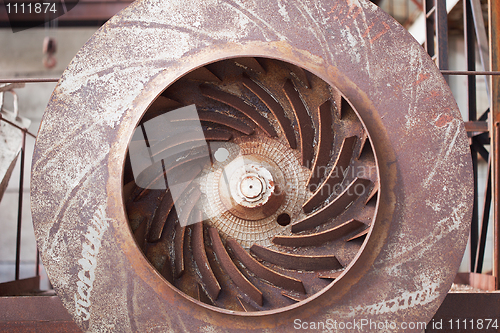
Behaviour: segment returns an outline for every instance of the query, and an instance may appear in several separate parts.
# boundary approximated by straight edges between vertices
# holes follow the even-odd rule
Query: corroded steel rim
[[[361,318],[379,321],[409,322],[428,321],[446,295],[460,262],[466,242],[472,203],[471,163],[464,127],[449,88],[428,56],[404,29],[367,1],[340,1],[286,4],[267,2],[265,8],[256,5],[213,0],[204,2],[138,1],[110,20],[87,43],[68,67],[52,96],[39,131],[32,169],[32,210],[38,244],[50,278],[65,306],[83,330],[97,330],[113,324],[115,330],[145,330],[152,327],[174,331],[198,331],[202,328],[290,331],[295,319],[315,322],[332,318]],[[315,296],[303,306],[299,303],[279,312],[237,315],[229,311],[215,311],[187,300],[165,285],[134,243],[127,226],[121,193],[123,160],[132,132],[144,111],[165,87],[193,69],[218,60],[246,56],[257,56],[273,58],[301,66],[341,91],[354,106],[368,131],[378,163],[381,177],[378,216],[368,241],[356,260],[356,269],[351,269],[329,289]]]

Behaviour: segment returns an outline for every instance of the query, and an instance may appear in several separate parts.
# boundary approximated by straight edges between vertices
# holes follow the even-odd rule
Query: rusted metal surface
[[[163,178],[170,178],[162,201],[156,208],[144,195],[135,197],[128,194],[133,184],[124,186],[124,198],[132,230],[137,223],[139,211],[131,209],[139,204],[143,209],[141,223],[136,232],[140,237],[139,246],[159,272],[167,271],[168,280],[182,292],[203,302],[220,308],[258,311],[271,310],[311,297],[328,283],[324,279],[350,263],[362,243],[345,244],[345,238],[351,236],[352,226],[369,227],[376,211],[363,198],[350,214],[367,222],[354,222],[334,227],[344,220],[345,216],[333,221],[321,221],[337,236],[326,239],[322,232],[298,236],[311,241],[307,244],[286,245],[268,257],[277,259],[262,263],[252,257],[250,247],[259,243],[271,247],[276,235],[290,235],[290,223],[300,218],[299,210],[308,192],[315,193],[315,189],[332,162],[332,154],[346,157],[341,159],[343,163],[334,163],[333,170],[338,172],[335,179],[348,185],[354,175],[347,175],[346,170],[352,159],[354,167],[377,169],[372,154],[359,158],[364,147],[355,147],[356,135],[342,140],[346,133],[365,136],[361,123],[351,107],[343,111],[345,116],[342,121],[334,104],[340,104],[341,97],[336,91],[318,78],[294,66],[270,59],[246,60],[240,58],[209,64],[211,74],[221,79],[212,80],[207,71],[196,70],[196,75],[185,75],[169,88],[150,106],[137,129],[151,147],[151,163],[157,163],[156,156],[166,147],[171,149],[185,145],[186,141],[209,141],[210,164],[206,163],[199,178],[186,177],[188,166],[169,171],[147,167],[137,177],[135,187],[146,186],[141,193],[149,193],[161,183]],[[313,154],[316,158],[312,170],[303,167],[297,157],[305,153],[297,149],[295,133],[292,126],[296,114],[281,86],[288,80],[296,80],[304,108],[300,118],[314,124],[313,130],[317,138]],[[213,142],[204,126],[213,131],[228,122],[217,121],[222,117],[244,125],[246,121],[234,106],[253,104],[258,113],[267,107],[268,113],[263,114],[278,134],[278,140],[270,139],[263,129],[232,132],[231,143]],[[173,187],[181,194],[193,181],[199,185],[204,197],[201,204],[191,197],[179,208],[179,195],[174,199],[171,194]],[[232,106],[222,111],[217,99],[206,99],[206,82],[211,82],[213,91],[223,91]],[[185,212],[190,212],[195,204],[199,207],[196,214],[204,213],[194,222],[204,220],[204,224],[196,223],[191,232],[191,247],[187,246],[191,228],[181,229],[182,224],[187,226]],[[209,237],[202,237],[203,229],[216,227],[223,235],[229,251],[217,241],[215,246]],[[169,236],[164,224],[171,217],[179,219],[173,237]],[[334,198],[331,189],[322,183],[320,203]],[[330,254],[344,248],[343,266],[333,255],[323,255],[325,250]],[[265,66],[267,70],[255,70],[240,64],[256,62]],[[166,255],[165,248],[171,238],[173,254]],[[307,245],[310,249],[299,255],[292,253]],[[124,179],[134,178],[130,170],[124,170]],[[334,126],[342,146],[334,141],[333,132]],[[134,150],[130,147],[128,160],[134,161]],[[141,144],[139,137],[134,134],[133,145]],[[196,104],[196,112],[185,112]],[[210,206],[222,208],[214,213]],[[299,178],[298,186],[289,187]],[[346,207],[338,206],[337,211],[342,212]],[[323,238],[322,242],[314,241],[315,237]],[[163,117],[168,117],[170,122],[162,122]],[[161,165],[169,165],[170,161],[164,160]],[[195,134],[204,131],[204,138]],[[210,251],[214,251],[214,258],[209,257]],[[289,161],[282,163],[288,153]],[[369,176],[379,179],[375,172]],[[141,178],[154,180],[145,183]],[[336,200],[333,205],[339,204],[343,200]],[[256,95],[261,102],[254,102]],[[355,149],[360,151],[353,158]],[[227,294],[238,295],[233,299]],[[153,129],[152,136],[146,133]],[[253,241],[252,236],[261,238]],[[314,177],[316,184],[310,184]],[[235,264],[241,273],[235,271]]]
[[[465,122],[465,127],[467,132],[487,132],[489,131],[488,124],[486,121],[467,121],[469,122]]]
[[[187,73],[184,77],[183,75],[183,79],[190,79],[203,82],[220,82],[221,80],[213,73],[207,68],[205,67],[201,67],[189,73]]]
[[[218,231],[214,227],[209,228],[209,232],[213,247],[222,267],[228,275],[231,280],[246,294],[254,301],[261,306],[263,305],[262,292],[258,289],[250,282],[246,278],[235,265],[227,253],[221,240]]]
[[[471,5],[471,1],[463,1],[464,21],[464,36],[466,69],[469,71],[474,71],[476,67],[474,26],[473,19],[473,15]],[[471,222],[470,241],[470,271],[473,272],[475,268],[475,262],[477,254],[478,234],[479,213],[477,189],[476,186],[474,198],[473,213]],[[467,112],[469,121],[473,121],[477,120],[476,93],[476,78],[473,76],[467,76]],[[473,170],[474,184],[478,184],[478,153],[475,148],[475,146],[471,144],[471,154],[473,165]]]
[[[260,263],[255,259],[237,242],[231,239],[226,242],[235,255],[239,261],[241,261],[248,269],[261,278],[266,280],[285,289],[289,289],[304,293],[305,293],[304,287],[301,281],[278,273],[268,268]]]
[[[271,137],[276,136],[276,132],[269,124],[265,118],[255,110],[235,96],[221,91],[218,91],[212,88],[206,86],[202,86],[201,89],[202,94],[207,97],[216,100],[233,107],[240,111],[248,117]]]
[[[334,141],[334,134],[332,128],[332,105],[330,100],[329,100],[319,106],[318,118],[319,122],[318,126],[319,130],[319,134],[315,158],[311,175],[308,181],[308,187],[315,184],[316,188],[320,182],[325,176],[325,170],[330,160],[330,155]]]
[[[166,192],[159,206],[159,209],[155,212],[148,235],[149,242],[154,242],[159,240],[163,231],[164,226],[174,206],[174,204],[189,186],[197,175],[201,172],[201,167],[196,164],[183,169],[182,168],[183,175],[179,175],[180,180],[178,184],[174,183],[177,187],[174,195],[171,191]]]
[[[445,70],[441,70],[441,73],[444,75],[483,75],[487,76],[492,75],[500,75],[500,71],[465,71]]]
[[[310,213],[315,208],[316,208],[327,199],[332,189],[337,188],[338,184],[342,181],[344,172],[346,172],[353,154],[354,147],[357,137],[353,136],[354,137],[344,138],[340,151],[334,165],[331,170],[326,179],[321,185],[314,195],[309,198],[303,206],[304,213]]]
[[[280,245],[296,247],[301,246],[316,246],[320,245],[329,241],[335,240],[365,226],[365,224],[356,220],[352,219],[344,223],[331,229],[318,233],[301,236],[277,236],[273,238],[273,243]]]
[[[19,280],[18,269],[16,266],[16,280],[12,281],[0,283],[0,297],[7,296],[11,296],[28,295],[31,293],[39,292],[40,288],[40,278],[38,275],[34,277],[22,279]]]
[[[228,141],[231,137],[231,133],[225,131],[217,130],[210,130],[204,131],[204,139],[193,138],[192,129],[188,128],[186,132],[175,137],[175,139],[169,138],[164,141],[157,143],[160,147],[153,155],[153,157],[157,155],[169,153],[168,151],[173,149],[182,144],[188,143],[195,144],[194,140],[195,141],[202,141],[204,144],[205,140],[207,141]],[[152,149],[156,148],[153,145]]]
[[[318,274],[319,279],[320,278],[327,279],[331,279],[333,280],[339,277],[342,273],[343,272],[335,272],[333,273],[322,273]]]
[[[242,80],[243,84],[261,99],[276,118],[279,124],[281,129],[284,133],[289,144],[292,149],[296,149],[297,146],[296,141],[295,134],[289,120],[285,116],[284,110],[280,104],[262,88],[260,87],[247,76],[249,75],[244,75]]]
[[[204,245],[203,226],[202,222],[194,224],[194,228],[192,241],[193,251],[193,255],[203,280],[206,286],[208,293],[212,299],[217,299],[218,296],[221,290],[221,288],[215,276],[212,271],[206,254]],[[202,217],[200,216],[200,221],[202,221]],[[198,211],[200,215],[201,211]]]
[[[471,333],[480,331],[487,332],[498,332],[500,325],[498,318],[498,310],[500,306],[499,292],[487,293],[465,292],[449,292],[434,316],[428,323],[425,330],[426,333],[451,332]]]
[[[189,229],[183,230],[177,224],[173,239],[173,261],[154,242],[168,240],[162,222],[178,213],[171,208],[179,203],[169,197],[170,188],[155,213],[144,212],[147,221],[152,220],[141,225],[141,235],[147,233],[149,244],[140,243],[149,260],[159,270],[177,271],[173,283],[182,292],[204,302],[221,308],[259,311],[275,309],[312,296],[329,282],[322,279],[349,264],[362,243],[345,244],[346,237],[352,236],[350,227],[334,227],[346,219],[345,215],[334,221],[322,221],[337,237],[324,238],[323,232],[298,236],[311,241],[307,244],[286,245],[273,254],[270,258],[282,258],[262,264],[252,257],[250,247],[260,243],[271,247],[276,235],[289,238],[291,222],[300,219],[300,208],[308,192],[318,194],[316,189],[329,168],[336,172],[335,185],[343,180],[348,186],[355,174],[347,175],[346,171],[352,159],[354,168],[376,169],[373,154],[361,157],[363,147],[355,146],[357,136],[365,137],[365,132],[352,107],[347,104],[342,120],[335,104],[341,105],[341,97],[336,90],[318,78],[293,65],[269,59],[250,60],[238,59],[207,64],[216,80],[212,80],[207,71],[196,70],[196,75],[185,75],[169,88],[150,106],[137,130],[143,131],[152,147],[151,157],[154,162],[159,150],[154,147],[178,147],[185,144],[176,135],[194,140],[192,136],[206,126],[212,131],[224,123],[217,121],[220,116],[244,124],[249,119],[241,118],[242,105],[255,104],[255,109],[262,114],[277,133],[277,140],[269,138],[263,128],[247,132],[232,132],[231,145],[205,137],[209,144],[211,162],[196,180],[205,197],[199,207],[205,216],[203,226],[196,224],[191,235],[192,248],[185,245],[189,238]],[[316,142],[313,146],[314,165],[309,169],[302,166],[297,156],[312,153],[297,149],[296,138],[292,123],[297,123],[296,111],[282,87],[283,83],[291,80],[297,83],[294,89],[304,107],[299,118],[314,125],[310,134],[315,134]],[[349,223],[369,228],[376,212],[367,204],[368,198],[352,208],[351,215],[366,222]],[[226,253],[225,247],[211,244],[208,238],[199,237],[204,226],[215,226],[223,235],[230,251]],[[155,180],[146,184],[145,192],[160,183],[165,171],[148,167],[139,177]],[[217,99],[207,98],[207,83],[211,83],[210,91],[223,92],[224,100],[231,100],[223,110]],[[318,204],[335,199],[329,184],[321,184],[321,198]],[[238,268],[252,283],[253,287],[249,286],[228,260],[221,262],[220,257],[228,258],[229,253]],[[344,248],[343,266],[332,254]],[[333,203],[339,213],[347,210],[340,199]],[[255,70],[240,63],[265,65],[266,70]],[[182,105],[196,105],[196,112],[187,114],[179,110],[188,110]],[[170,176],[175,182],[168,181],[168,187],[178,187],[179,175]],[[135,206],[129,195],[125,194],[125,207]],[[343,162],[328,166],[333,162],[332,155],[338,155]],[[129,218],[133,229],[137,219],[135,211]],[[291,253],[309,245],[310,249],[298,255]],[[173,128],[158,136],[159,128],[170,129],[172,124],[182,130]],[[211,249],[215,252],[213,259],[202,257]],[[189,200],[184,205],[190,210],[197,200]],[[165,116],[171,118],[172,122],[163,124],[160,119]],[[369,188],[356,189],[372,196]],[[144,128],[156,129],[151,137]],[[133,160],[134,152],[130,149],[128,159]],[[298,186],[289,187],[299,177]],[[238,295],[234,298],[227,297],[227,292]],[[220,273],[228,274],[233,278],[220,277]],[[134,133],[133,144],[140,144]],[[210,206],[222,208],[214,213]],[[368,175],[378,180],[377,172]],[[337,143],[334,139],[334,128],[338,135]],[[284,157],[288,154],[290,159],[283,164]],[[322,242],[314,241],[315,237],[323,238]],[[256,298],[255,289],[263,296]],[[356,135],[342,139],[347,133]],[[123,178],[130,178],[125,170]],[[164,165],[172,164],[165,159]],[[185,220],[181,214],[178,221]],[[322,276],[315,274],[320,269]],[[151,205],[143,206],[155,210]]]
[[[368,234],[369,230],[369,228],[366,228],[366,229],[360,232],[347,240],[347,241],[351,241],[359,238],[364,236]]]
[[[305,298],[305,297],[299,294],[291,294],[287,292],[283,291],[281,293],[283,296],[288,298],[295,302],[299,302],[304,300]]]
[[[469,272],[469,279],[468,283],[471,287],[476,288],[483,290],[489,291],[493,291],[497,290],[496,287],[496,277],[489,274],[484,274],[471,272],[470,274]]]
[[[448,26],[446,4],[445,2],[436,0],[425,0],[423,3],[424,12],[426,16],[426,40],[425,47],[428,53],[436,63],[439,69],[445,70],[448,69]]]
[[[298,125],[298,130],[300,137],[302,156],[302,165],[311,168],[312,166],[313,152],[313,148],[314,130],[311,123],[311,119],[309,117],[306,109],[300,97],[291,80],[287,80],[283,88],[293,108]]]
[[[478,242],[477,255],[475,263],[475,267],[473,272],[478,273],[482,273],[486,244],[486,240],[489,227],[488,228],[490,217],[492,197],[492,188],[491,161],[491,156],[488,152],[488,172],[486,182],[486,189],[485,187],[482,215],[480,231]]]
[[[356,200],[361,196],[369,193],[367,188],[371,188],[371,181],[367,179],[357,178],[329,204],[303,219],[293,224],[291,229],[294,233],[314,228],[327,222],[328,220],[336,217],[342,213]]]
[[[8,297],[0,298],[0,330],[14,332],[81,332],[65,309],[57,296],[32,296],[30,297]],[[482,332],[496,332],[500,323],[496,322],[500,305],[498,293],[451,292],[447,294],[443,302],[432,319],[426,325],[425,333],[442,332],[476,332],[480,329],[475,325],[482,321],[483,325]],[[248,311],[254,311],[245,302],[240,299],[241,305],[247,307]],[[474,327],[470,326],[473,319]],[[484,319],[492,319],[490,321]]]
[[[28,297],[0,297],[0,331],[7,332],[35,332],[76,333],[81,331],[75,323],[57,296],[30,296]]]
[[[211,123],[221,124],[236,130],[246,135],[249,135],[253,133],[253,128],[247,125],[243,122],[237,119],[213,112],[198,112],[200,121],[205,121]]]
[[[300,270],[300,269],[313,271],[318,270],[334,270],[342,268],[342,266],[336,258],[336,257],[332,255],[316,256],[296,255],[283,252],[274,251],[254,244],[250,249],[251,252],[261,259],[288,269]]]
[[[37,238],[48,273],[66,308],[83,331],[100,330],[109,325],[121,331],[145,331],[154,327],[164,331],[237,330],[290,332],[295,321],[323,321],[329,318],[362,318],[380,321],[428,321],[445,296],[461,259],[467,238],[472,190],[471,165],[465,129],[453,98],[438,69],[404,29],[367,1],[320,1],[306,4],[270,2],[265,6],[212,0],[205,2],[136,2],[111,20],[91,38],[65,72],[50,101],[39,132],[33,165],[32,208]],[[217,299],[204,295],[208,285],[199,277],[191,247],[195,226],[185,226],[182,249],[174,247],[175,230],[181,228],[177,217],[169,213],[158,242],[147,242],[148,226],[166,190],[152,188],[138,202],[153,200],[135,210],[133,217],[125,206],[138,195],[125,199],[123,164],[135,129],[144,113],[161,93],[181,105],[199,105],[201,111],[219,112],[257,126],[251,135],[227,129],[233,134],[229,142],[208,142],[210,147],[225,147],[231,154],[234,142],[243,154],[263,154],[282,169],[284,183],[295,186],[280,209],[270,215],[268,224],[255,221],[242,227],[226,214],[208,215],[202,228],[215,237],[204,237],[206,257],[221,289]],[[276,247],[271,242],[274,235],[291,235],[293,225],[308,217],[301,207],[313,193],[306,187],[319,136],[317,109],[329,98],[334,105],[332,125],[335,134],[331,159],[332,166],[338,155],[344,138],[357,136],[349,168],[356,172],[344,176],[346,186],[363,177],[375,189],[339,208],[339,218],[324,216],[330,220],[303,234],[322,232],[355,218],[370,227],[363,237],[328,242],[313,249]],[[226,249],[223,243],[233,239],[246,250],[251,247],[299,257],[293,271],[287,271],[288,259],[278,264],[260,263],[275,271],[301,281],[307,294],[296,293],[273,286],[248,272]],[[243,70],[269,90],[283,108],[295,131],[299,149],[291,149],[276,119],[264,103],[240,83]],[[225,98],[205,98],[198,79],[179,79],[187,73],[204,66],[220,80],[201,84]],[[331,271],[299,271],[312,258],[334,256],[338,264],[326,267]],[[206,190],[216,182],[207,181],[199,202],[205,213],[217,210],[208,204],[219,196]],[[144,248],[148,261],[131,235],[145,224]],[[164,178],[170,165],[153,164],[146,171]],[[183,273],[174,277],[171,271],[182,252]],[[230,58],[256,58],[262,70],[250,59],[251,68]],[[213,159],[200,165],[207,170],[216,170],[219,162]],[[275,219],[286,212],[291,223],[282,227]],[[250,121],[244,111],[249,108],[264,120]],[[284,62],[300,67],[300,71],[279,64]],[[311,134],[305,146],[303,139],[305,132]],[[217,105],[217,110],[208,110],[209,105]]]
[[[20,83],[31,83],[50,82],[58,82],[60,78],[3,78],[5,79],[0,79],[0,83],[8,83],[6,84],[13,83],[11,84]]]
[[[174,273],[175,278],[179,278],[184,272],[185,267],[184,260],[184,251],[185,235],[186,227],[179,224],[176,224],[175,234],[174,238],[175,268],[175,275]]]

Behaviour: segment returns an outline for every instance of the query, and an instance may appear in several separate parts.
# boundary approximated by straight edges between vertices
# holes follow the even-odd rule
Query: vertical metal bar
[[[37,247],[36,254],[36,276],[38,277],[40,274],[40,254],[38,249]]]
[[[446,1],[435,0],[435,9],[436,33],[438,48],[437,57],[437,64],[439,69],[444,70],[448,69],[448,31],[447,18]]]
[[[484,255],[486,243],[489,220],[491,205],[491,199],[492,195],[491,186],[491,161],[492,157],[490,154],[488,161],[488,171],[486,187],[485,192],[485,197],[484,201],[482,218],[481,223],[480,233],[477,250],[475,265],[473,272],[478,273],[482,273],[482,271],[484,260]]]
[[[493,202],[494,210],[493,214],[494,232],[493,274],[496,278],[496,289],[500,289],[499,287],[500,267],[499,263],[500,253],[500,241],[499,237],[500,231],[500,209],[498,200],[500,196],[500,151],[499,147],[500,141],[500,76],[491,76],[491,120],[490,124],[492,159],[492,170]],[[498,32],[500,28],[500,2],[495,0],[489,0],[489,13],[488,11],[489,20],[490,54],[491,70],[496,71],[500,70],[500,36]]]
[[[499,184],[500,172],[500,151],[499,147],[500,141],[500,122],[496,121],[494,124],[494,156],[495,164],[493,168],[494,175],[494,187],[495,185],[493,204],[494,202],[494,242],[493,265],[493,274],[496,278],[496,283],[495,289],[500,289],[499,279],[500,275],[500,264],[499,260],[500,256],[500,240],[499,236],[500,232],[500,220],[499,216],[500,212],[500,209],[498,205],[498,199],[500,196],[500,188]],[[499,94],[498,89],[493,88],[496,93]]]
[[[478,210],[478,171],[477,167],[478,159],[477,152],[471,144],[471,154],[473,166],[474,190],[474,194],[473,213],[471,222],[470,239],[470,271],[475,272],[478,242],[478,219],[479,215]],[[474,28],[471,4],[469,0],[463,0],[464,20],[464,31],[465,59],[468,72],[469,71],[475,71],[475,51]],[[476,77],[473,75],[467,75],[467,101],[468,121],[477,121],[476,94]]]
[[[426,22],[425,26],[426,30],[426,35],[425,48],[428,54],[432,57],[435,55],[434,40],[434,25],[435,23],[433,17],[432,11],[434,8],[434,0],[425,0],[424,3],[424,12],[426,16]]]
[[[23,190],[24,180],[24,166],[25,152],[26,134],[26,130],[23,130],[22,145],[20,154],[20,177],[19,188],[18,211],[17,232],[16,247],[16,251],[15,274],[15,280],[19,280],[20,262],[21,239],[22,217]]]
[[[470,0],[470,2],[476,35],[479,53],[480,58],[484,72],[490,70],[489,51],[488,42],[482,11],[480,0]],[[485,76],[486,88],[486,92],[489,99],[490,97],[490,82],[489,77]]]
[[[410,16],[409,5],[410,7],[409,2],[411,0],[406,0],[405,3],[404,9],[404,13],[405,21],[408,21]]]
[[[472,11],[470,0],[466,0],[463,2],[464,10],[464,31],[465,53],[466,66],[468,71],[475,71],[475,48],[474,29]],[[467,96],[469,121],[477,121],[476,94],[476,77],[473,75],[467,75],[467,83],[468,91]]]
[[[470,229],[470,240],[469,238],[470,246],[470,271],[474,272],[476,264],[477,251],[478,243],[478,214],[479,216],[478,207],[478,170],[477,165],[478,161],[477,152],[471,145],[471,154],[473,166],[474,189],[473,212]]]

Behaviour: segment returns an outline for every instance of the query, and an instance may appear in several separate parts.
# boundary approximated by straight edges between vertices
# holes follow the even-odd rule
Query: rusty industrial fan
[[[400,322],[426,322],[431,318],[451,285],[466,243],[472,191],[471,165],[464,127],[450,90],[432,61],[402,27],[368,1],[288,1],[244,2],[220,0],[182,1],[137,1],[112,19],[92,37],[68,67],[53,94],[39,131],[33,164],[32,195],[33,218],[43,261],[54,288],[77,324],[85,331],[289,331],[298,323],[363,320],[386,323],[386,331],[401,331]]]
[[[133,161],[125,174],[125,204],[136,241],[156,268],[168,281],[193,298],[224,308],[239,311],[269,310],[293,304],[327,287],[355,257],[374,218],[378,180],[374,156],[361,122],[351,107],[336,89],[298,67],[271,59],[239,58],[223,61],[200,68],[174,83],[153,104],[143,118],[131,144],[129,160]],[[149,145],[155,162],[139,173],[133,171],[140,144],[146,150]],[[183,106],[195,106],[192,113]]]

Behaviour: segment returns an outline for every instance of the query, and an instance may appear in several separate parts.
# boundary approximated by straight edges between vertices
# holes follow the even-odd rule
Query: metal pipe
[[[40,276],[40,254],[38,249],[37,247],[36,254],[36,275],[37,277]]]
[[[9,78],[7,79],[0,79],[0,83],[39,83],[54,82],[58,82],[60,78]]]
[[[434,0],[424,0],[423,5],[424,3],[424,12],[426,16],[426,22],[425,26],[426,30],[426,37],[424,46],[428,54],[432,57],[435,55],[434,42],[434,21],[431,14],[433,14],[435,9]]]
[[[447,70],[441,70],[441,74],[444,75],[490,75],[494,76],[496,75],[500,75],[500,71],[472,71],[466,70],[468,71]]]
[[[473,213],[472,217],[469,241],[470,243],[470,271],[474,272],[476,264],[476,260],[478,239],[478,216],[478,172],[477,163],[478,159],[477,152],[471,143],[471,154],[473,165],[474,189],[474,196]],[[472,12],[470,0],[465,0],[463,3],[464,18],[464,40],[465,50],[464,50],[467,69],[469,71],[475,71],[475,53],[474,28]],[[475,76],[467,76],[467,103],[468,121],[477,121],[476,94],[476,80]]]
[[[478,47],[479,54],[483,69],[486,71],[490,69],[489,52],[488,40],[484,23],[481,6],[480,0],[469,0],[476,34],[476,39]],[[489,100],[490,96],[490,84],[489,79],[485,78],[486,88],[486,92]]]
[[[499,238],[500,232],[500,208],[498,205],[498,199],[500,196],[500,188],[499,184],[500,168],[500,153],[499,149],[500,137],[500,122],[495,122],[494,131],[493,159],[494,161],[493,171],[494,175],[494,196],[493,200],[494,206],[494,215],[493,219],[494,227],[494,242],[493,265],[493,274],[496,278],[496,284],[495,288],[496,290],[500,289],[499,281],[500,271],[499,259],[500,257],[500,236]],[[492,96],[499,93],[493,86],[493,92]]]
[[[45,83],[58,82],[60,78],[9,78],[7,79],[0,79],[0,84],[7,83]],[[443,75],[500,75],[500,71],[465,71],[445,70],[441,70]]]
[[[448,22],[447,15],[446,2],[435,0],[435,32],[437,40],[438,51],[437,52],[438,60],[437,65],[440,70],[448,69]]]
[[[16,251],[15,274],[15,280],[19,280],[20,261],[21,239],[22,217],[23,190],[24,180],[24,168],[25,152],[26,134],[26,130],[23,130],[23,135],[21,152],[20,159],[20,177],[19,188],[18,211],[17,232],[16,247]]]
[[[499,149],[500,139],[500,78],[493,76],[491,79],[491,125],[490,134],[491,132],[492,170],[493,208],[494,242],[493,265],[492,275],[496,278],[496,289],[499,289],[500,266],[499,262],[500,256],[500,209],[498,200],[500,196],[500,153]],[[488,0],[489,9],[488,14],[489,19],[490,53],[490,58],[491,70],[496,70],[500,69],[500,54],[499,50],[500,44],[500,38],[498,32],[500,25],[500,3],[495,0]]]
[[[18,129],[24,132],[34,138],[36,138],[36,136],[28,131],[26,128],[23,128],[12,122],[2,117],[1,113],[0,115],[0,121],[4,121],[10,125],[13,126]]]
[[[483,212],[481,221],[480,236],[478,242],[476,256],[474,271],[472,272],[478,273],[482,273],[482,271],[484,260],[484,256],[486,244],[486,240],[488,228],[491,205],[492,192],[491,189],[491,163],[492,155],[488,159],[488,169],[487,182],[485,192],[485,197],[483,205]]]

